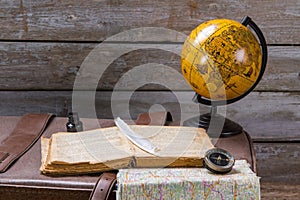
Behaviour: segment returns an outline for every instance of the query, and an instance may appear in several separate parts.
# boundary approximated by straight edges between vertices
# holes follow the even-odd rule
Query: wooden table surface
[[[264,200],[299,200],[300,198],[300,183],[291,184],[284,182],[261,182],[261,199]]]

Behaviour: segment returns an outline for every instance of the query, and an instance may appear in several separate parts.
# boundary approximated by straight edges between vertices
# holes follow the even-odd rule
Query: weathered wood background
[[[72,106],[72,92],[76,76],[80,74],[80,67],[85,59],[95,47],[114,35],[133,28],[148,27],[161,27],[187,34],[199,24],[207,20],[218,18],[225,18],[240,20],[246,15],[250,16],[262,30],[268,43],[269,59],[266,71],[262,80],[253,92],[242,100],[227,107],[227,116],[239,123],[251,134],[257,155],[258,173],[262,180],[264,197],[281,194],[287,198],[297,198],[298,193],[290,190],[293,186],[280,187],[288,182],[300,185],[300,157],[299,153],[300,129],[300,0],[275,1],[271,0],[241,0],[237,1],[213,0],[180,0],[176,1],[170,0],[153,1],[147,0],[100,0],[88,1],[78,0],[52,1],[0,0],[0,115],[22,115],[29,112],[51,112],[64,117]],[[174,53],[161,50],[161,47],[180,52],[183,39],[172,37],[135,39],[122,37],[120,42],[114,39],[101,55],[110,54],[122,44],[150,45],[151,48],[135,50],[121,55],[109,65],[97,85],[95,100],[97,117],[108,118],[114,117],[111,110],[112,92],[116,84],[126,73],[137,66],[153,63],[166,65],[180,73],[180,57]],[[125,95],[113,100],[121,113],[128,108],[133,119],[138,113],[148,111],[159,104],[172,113],[175,119],[179,119],[182,114],[189,114],[195,112],[192,100],[193,93],[178,81],[170,91],[162,85],[150,84],[141,87],[132,94],[129,106]],[[131,82],[135,77],[131,80],[122,79],[123,89],[131,90]],[[162,79],[173,81],[172,76],[165,77],[161,74]],[[201,113],[207,111],[207,107],[200,106]],[[87,85],[84,89],[89,90],[89,78],[86,78]]]

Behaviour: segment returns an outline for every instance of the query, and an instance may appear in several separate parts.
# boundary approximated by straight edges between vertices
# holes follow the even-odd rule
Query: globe
[[[181,63],[182,73],[186,80],[196,93],[194,100],[207,105],[211,105],[211,112],[185,120],[183,126],[192,126],[204,128],[210,136],[215,137],[219,134],[224,137],[241,133],[244,129],[238,124],[217,113],[217,106],[232,103],[237,101],[244,97],[252,91],[261,79],[266,67],[267,59],[267,47],[265,39],[261,31],[253,21],[247,16],[240,22],[227,19],[219,19],[211,20],[201,24],[192,31],[184,43],[181,55]]]
[[[231,100],[239,97],[244,94],[258,81],[262,65],[262,51],[258,40],[249,28],[239,22],[227,19],[214,19],[201,24],[192,31],[184,43],[181,55],[181,63],[182,73],[186,80],[196,93],[212,101],[225,100]]]

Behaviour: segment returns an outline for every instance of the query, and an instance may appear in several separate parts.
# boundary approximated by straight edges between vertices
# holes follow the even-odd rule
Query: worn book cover
[[[150,126],[132,125],[129,127],[142,137],[146,138],[159,148],[156,155],[149,154],[133,144],[120,131],[117,127],[103,128],[75,133],[69,133],[61,132],[52,134],[51,138],[42,138],[42,162],[41,169],[42,173],[52,175],[59,175],[92,173],[124,168],[155,167],[201,167],[205,152],[213,146],[209,138],[204,129],[191,127],[167,126]]]

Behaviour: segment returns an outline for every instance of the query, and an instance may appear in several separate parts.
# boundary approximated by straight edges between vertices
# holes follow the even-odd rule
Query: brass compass
[[[214,173],[220,174],[224,174],[229,172],[231,171],[235,161],[232,155],[227,151],[223,149],[218,148],[214,148],[209,150],[208,150],[205,155],[205,157],[203,161],[203,165],[210,171]]]

